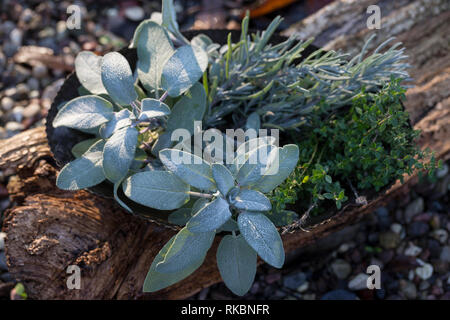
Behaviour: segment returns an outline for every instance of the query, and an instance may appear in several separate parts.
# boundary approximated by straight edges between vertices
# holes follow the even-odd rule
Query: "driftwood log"
[[[110,199],[105,199],[84,191],[70,192],[58,190],[55,186],[55,178],[57,174],[47,142],[44,127],[26,131],[7,140],[0,141],[0,170],[10,177],[8,188],[14,206],[5,213],[4,230],[7,234],[6,253],[10,272],[25,285],[27,293],[31,298],[44,299],[179,299],[189,297],[204,288],[220,281],[214,255],[214,248],[210,251],[203,266],[187,279],[164,290],[153,294],[142,294],[142,285],[148,269],[155,255],[168,239],[173,235],[174,231],[153,223],[145,222],[126,213]],[[381,8],[382,20],[376,43],[380,43],[392,35],[404,43],[412,65],[410,73],[414,80],[415,87],[408,90],[405,106],[410,113],[414,127],[423,131],[419,145],[433,149],[439,159],[450,159],[450,21],[450,6],[447,0],[388,1],[346,0],[332,3],[300,24],[289,29],[288,33],[297,32],[303,39],[315,35],[317,44],[328,49],[342,49],[350,51],[360,48],[366,37],[373,31],[366,28],[366,7],[377,2]],[[409,187],[418,181],[416,176],[407,179],[403,186],[397,183],[384,194],[360,207],[352,207],[309,232],[299,231],[283,236],[285,249],[290,252],[309,244],[355,222],[378,206],[408,191]],[[68,275],[66,271],[67,267],[75,264],[81,268],[81,290],[69,290],[66,285]]]

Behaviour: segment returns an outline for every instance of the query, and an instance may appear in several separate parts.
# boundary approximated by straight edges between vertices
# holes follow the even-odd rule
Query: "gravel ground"
[[[407,198],[392,203],[385,208],[380,208],[356,226],[349,227],[308,249],[296,260],[290,259],[282,271],[265,266],[260,267],[254,286],[243,299],[450,299],[449,276],[450,250],[448,235],[450,224],[448,214],[450,210],[449,199],[450,176],[447,165],[439,172],[440,178],[437,183],[425,183],[416,187]],[[147,17],[160,6],[160,1],[148,1],[143,4],[138,1],[77,1],[83,12],[82,30],[68,30],[65,23],[67,8],[72,2],[1,0],[0,8],[0,139],[4,139],[32,127],[41,125],[54,97],[68,74],[72,71],[74,58],[80,50],[91,50],[101,54],[124,47],[141,19]],[[20,289],[7,269],[4,251],[4,233],[0,233],[0,299],[21,298]],[[176,1],[181,28],[189,28],[194,22],[194,14],[199,11],[198,1]],[[191,299],[236,299],[222,283],[202,291]],[[382,290],[365,290],[367,265],[379,265],[382,271]],[[304,17],[308,9],[301,2],[281,13],[286,17],[284,28]],[[4,210],[10,206],[6,188],[7,178],[0,170],[0,227]],[[254,28],[264,27],[270,20],[267,16],[252,20]],[[337,248],[331,248],[334,243],[343,243]],[[329,1],[319,1],[324,4]],[[233,24],[232,18],[228,23]]]

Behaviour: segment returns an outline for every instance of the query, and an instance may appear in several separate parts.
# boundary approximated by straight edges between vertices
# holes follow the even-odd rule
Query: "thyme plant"
[[[75,59],[76,74],[81,84],[80,96],[62,105],[53,123],[54,127],[64,126],[92,134],[92,138],[76,144],[72,151],[76,159],[63,167],[57,178],[58,188],[69,190],[89,188],[107,180],[113,187],[115,200],[129,211],[133,211],[119,196],[119,187],[129,200],[157,210],[170,210],[167,221],[181,228],[159,252],[152,263],[144,285],[144,291],[157,291],[184,279],[201,265],[217,233],[222,234],[216,256],[219,270],[226,285],[237,295],[243,295],[249,290],[255,277],[257,256],[274,267],[281,268],[284,262],[283,245],[277,227],[289,225],[299,217],[289,209],[300,201],[299,213],[319,206],[322,200],[334,201],[338,209],[349,199],[342,181],[353,183],[358,189],[373,188],[377,190],[416,168],[424,168],[415,157],[426,157],[412,144],[416,135],[408,125],[408,119],[400,104],[403,93],[397,78],[407,78],[404,52],[396,45],[381,53],[387,41],[366,58],[365,47],[360,54],[351,59],[342,53],[317,51],[300,61],[301,54],[313,40],[299,41],[292,37],[274,46],[270,41],[282,18],[276,18],[264,32],[248,35],[249,17],[243,18],[240,42],[232,43],[230,35],[225,45],[215,43],[205,35],[199,35],[188,41],[179,30],[172,1],[163,0],[162,12],[143,22],[137,28],[130,46],[136,49],[138,58],[136,70],[132,70],[127,60],[117,51],[101,57],[84,50]],[[204,129],[219,128],[248,129],[275,128],[283,131],[282,141],[289,144],[279,148],[277,140],[261,137],[231,143],[234,160],[226,164],[213,157],[205,159],[186,150],[172,139],[177,130],[185,129],[189,137],[198,133],[198,122]],[[202,152],[212,145],[201,143]],[[217,140],[228,138],[218,133]],[[260,155],[264,150],[267,156],[264,160]]]

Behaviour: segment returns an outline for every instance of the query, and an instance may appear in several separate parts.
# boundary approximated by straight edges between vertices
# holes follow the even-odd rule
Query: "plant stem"
[[[202,193],[198,192],[191,191],[187,192],[187,193],[192,196],[204,198],[211,199],[213,198],[213,195],[204,193]]]
[[[159,100],[161,102],[162,102],[167,98],[168,94],[168,93],[166,90]]]

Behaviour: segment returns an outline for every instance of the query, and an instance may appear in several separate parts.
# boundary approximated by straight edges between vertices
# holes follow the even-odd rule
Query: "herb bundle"
[[[436,165],[419,162],[429,155],[414,147],[414,139],[417,135],[408,124],[408,117],[401,105],[404,90],[399,84],[400,78],[407,78],[404,52],[396,45],[381,53],[387,42],[366,58],[365,50],[351,59],[344,54],[319,50],[305,57],[301,55],[312,41],[298,41],[292,38],[275,45],[269,41],[282,20],[277,17],[264,32],[250,35],[248,31],[249,17],[243,19],[240,41],[232,43],[230,35],[226,44],[216,44],[203,33],[188,41],[179,30],[172,1],[164,0],[162,12],[139,24],[130,46],[136,49],[138,58],[136,70],[132,70],[127,60],[119,53],[113,52],[101,57],[89,52],[81,52],[75,60],[76,74],[81,84],[80,96],[62,105],[53,123],[53,127],[67,127],[91,134],[92,138],[79,143],[71,150],[76,159],[63,167],[57,178],[57,186],[68,191],[89,188],[105,181],[111,183],[116,201],[131,213],[130,201],[158,210],[169,210],[168,222],[181,228],[159,252],[152,264],[144,284],[144,291],[157,291],[184,279],[201,265],[217,234],[221,237],[216,257],[219,270],[226,285],[237,295],[243,295],[249,290],[255,277],[257,256],[274,267],[281,268],[284,262],[283,244],[277,228],[292,224],[298,217],[296,213],[326,210],[328,202],[334,202],[338,210],[348,199],[348,184],[354,190],[379,189],[417,168],[432,170]],[[205,129],[277,129],[282,131],[281,142],[286,143],[282,148],[272,137],[255,137],[242,141],[227,142],[227,136],[219,132],[214,137],[231,145],[233,161],[224,163],[213,157],[206,159],[189,151],[192,144],[191,137],[199,132],[198,123]],[[175,144],[173,137],[182,128],[187,134],[187,142]],[[204,156],[211,144],[203,141],[199,146]],[[122,200],[119,190],[128,198]]]

